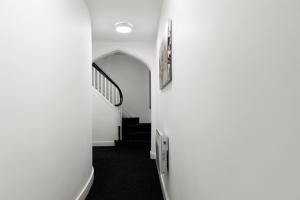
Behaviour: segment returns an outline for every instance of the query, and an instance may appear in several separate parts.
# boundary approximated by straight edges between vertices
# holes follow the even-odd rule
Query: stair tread
[[[138,126],[141,127],[139,126],[147,127],[151,127],[151,123],[138,123],[136,124],[130,124],[127,126]]]
[[[138,132],[151,131],[151,124],[131,124],[124,127],[125,132],[126,131],[131,132]]]
[[[115,141],[116,145],[125,144],[150,144],[151,142],[147,140],[121,140],[119,141]]]
[[[133,135],[151,135],[151,132],[149,131],[133,131],[135,132],[131,132],[128,134]]]
[[[128,139],[130,140],[126,140],[126,142],[135,143],[150,143],[150,140],[142,140],[134,139],[136,140],[132,139]]]

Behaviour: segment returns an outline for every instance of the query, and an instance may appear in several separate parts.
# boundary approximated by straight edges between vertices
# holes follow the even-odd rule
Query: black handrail
[[[105,77],[116,87],[118,91],[120,96],[120,100],[119,103],[115,104],[116,107],[121,106],[123,102],[123,95],[121,90],[119,86],[105,73],[96,63],[92,63],[92,66],[100,73]]]

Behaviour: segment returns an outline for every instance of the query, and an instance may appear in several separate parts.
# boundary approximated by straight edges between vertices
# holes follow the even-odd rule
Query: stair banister
[[[114,106],[118,107],[122,105],[123,101],[123,95],[121,90],[119,86],[104,72],[96,63],[92,63],[93,68],[96,70],[102,75],[112,84],[116,87],[119,93],[119,96],[120,98],[118,103],[114,103],[116,104]],[[110,92],[111,90],[110,86],[108,89],[109,91],[109,97],[111,96]],[[106,94],[106,81],[105,83],[104,90]],[[102,86],[101,89],[102,91]]]

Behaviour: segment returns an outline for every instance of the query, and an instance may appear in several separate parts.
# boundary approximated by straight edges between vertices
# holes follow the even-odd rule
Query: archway
[[[138,56],[132,54],[122,50],[112,50],[114,51],[102,52],[102,54],[98,54],[94,57],[93,58],[93,62],[97,61],[98,60],[102,59],[111,55],[114,55],[119,53],[122,54],[126,55],[135,59],[141,62],[142,63],[151,71],[151,69],[148,63]]]
[[[126,115],[125,117],[138,117],[142,123],[151,123],[151,86],[150,88],[151,80],[151,76],[149,68],[147,64],[142,60],[136,57],[136,56],[120,50],[116,50],[101,55],[95,58],[93,62],[95,62],[105,73],[109,75],[111,79],[115,81],[121,89],[124,97],[123,96],[124,101],[122,105],[122,109]]]

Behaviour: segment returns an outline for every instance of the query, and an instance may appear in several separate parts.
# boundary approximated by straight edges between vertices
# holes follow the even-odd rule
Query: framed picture
[[[162,89],[168,85],[172,80],[172,21],[170,20],[168,20],[167,26],[165,29],[162,40],[159,52],[159,71],[160,89]]]

